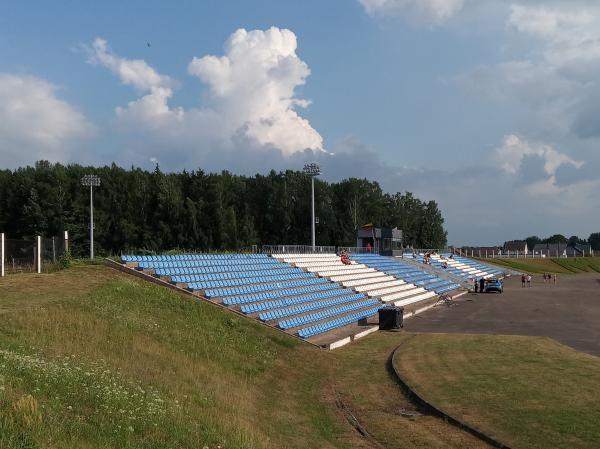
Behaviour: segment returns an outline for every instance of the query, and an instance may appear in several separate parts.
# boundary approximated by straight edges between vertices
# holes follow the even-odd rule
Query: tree
[[[133,167],[125,169],[114,164],[102,167],[54,164],[41,160],[35,166],[0,171],[0,230],[13,238],[30,237],[41,233],[47,237],[69,230],[74,255],[84,255],[88,250],[89,190],[80,185],[81,176],[92,173],[101,177],[102,185],[94,190],[95,236],[97,254],[117,254],[121,252],[160,251],[176,248],[195,250],[219,250],[266,244],[310,244],[310,178],[298,171],[272,172],[266,175],[239,176],[226,172],[206,174],[202,170],[164,173],[158,165],[151,172]],[[446,242],[443,218],[436,202],[423,202],[409,192],[385,193],[377,182],[352,178],[335,183],[315,179],[316,213],[320,220],[317,226],[317,243],[323,245],[354,246],[356,229],[369,222],[379,227],[396,227],[404,231],[405,243],[418,247],[444,247]]]
[[[588,244],[591,245],[592,249],[595,250],[600,250],[600,232],[590,234],[588,240]]]
[[[535,245],[542,243],[542,239],[537,236],[530,236],[525,239],[528,248],[531,252],[534,249]]]
[[[567,243],[569,247],[574,247],[577,245],[585,245],[587,242],[585,240],[581,239],[577,236],[572,236],[568,239]]]
[[[543,243],[556,244],[560,243],[561,244],[565,244],[567,243],[567,239],[564,235],[560,234],[555,234],[548,238],[543,241]]]

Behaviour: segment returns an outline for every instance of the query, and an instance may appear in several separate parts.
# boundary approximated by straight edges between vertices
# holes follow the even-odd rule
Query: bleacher
[[[467,278],[473,277],[480,278],[482,277],[486,279],[494,277],[500,277],[505,274],[497,268],[491,266],[465,257],[453,255],[451,259],[449,254],[444,255],[432,255],[430,259],[432,264],[436,264],[436,266],[441,267],[444,262],[448,265],[448,270],[453,270],[457,273]]]
[[[273,256],[278,259],[342,285],[370,298],[377,299],[384,303],[389,303],[404,307],[432,299],[443,293],[460,288],[459,284],[453,283],[409,266],[404,265],[389,257],[385,257],[373,254],[353,255],[349,265],[343,263],[337,254],[279,254]]]
[[[334,278],[343,279],[365,273],[377,273],[374,269],[356,266],[352,269],[336,267],[328,272],[330,279],[316,275],[323,269],[319,258],[304,266],[295,266],[286,262],[279,257],[272,257],[266,254],[186,254],[160,256],[122,256],[122,262],[128,266],[154,276],[216,303],[235,310],[285,331],[319,344],[340,335],[346,336],[364,329],[359,329],[357,323],[377,314],[381,302],[377,299],[337,282]]]
[[[384,282],[384,288],[371,291],[371,294],[379,296],[383,302],[392,303],[397,306],[405,307],[461,288],[460,284],[442,278],[434,274],[426,272],[408,264],[403,263],[397,259],[373,254],[361,254],[352,256],[354,260],[377,270],[386,276],[390,276],[395,280]]]

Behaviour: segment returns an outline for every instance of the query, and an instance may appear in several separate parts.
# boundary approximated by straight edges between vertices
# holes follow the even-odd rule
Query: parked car
[[[501,280],[499,279],[490,279],[486,281],[484,288],[484,292],[486,293],[491,292],[495,292],[502,293],[503,291],[503,284]]]

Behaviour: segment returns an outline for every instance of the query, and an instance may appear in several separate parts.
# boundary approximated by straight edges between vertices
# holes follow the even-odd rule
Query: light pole
[[[90,259],[93,260],[94,258],[94,230],[93,207],[93,187],[96,186],[96,187],[100,186],[101,182],[100,178],[96,175],[86,175],[82,177],[81,182],[82,185],[87,187],[88,185],[90,188]]]
[[[321,171],[319,165],[315,163],[305,164],[303,170],[304,173],[311,177],[311,220],[312,242],[312,249],[314,253],[316,247],[315,240],[315,227],[316,223],[315,214],[314,186],[314,181],[315,177],[321,174]]]

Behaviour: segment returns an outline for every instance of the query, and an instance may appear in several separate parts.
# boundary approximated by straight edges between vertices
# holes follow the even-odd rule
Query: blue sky
[[[152,167],[156,161],[166,170],[198,168],[246,173],[300,166],[309,159],[321,162],[327,180],[358,176],[378,180],[387,191],[408,191],[440,203],[452,244],[490,244],[534,234],[561,233],[585,237],[600,228],[599,171],[600,103],[600,6],[589,0],[372,0],[278,1],[102,2],[3,2],[0,18],[0,168],[13,168],[42,158],[55,161]]]

